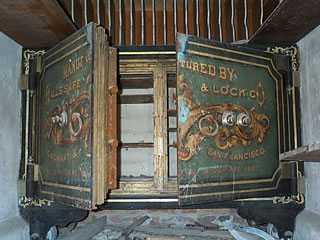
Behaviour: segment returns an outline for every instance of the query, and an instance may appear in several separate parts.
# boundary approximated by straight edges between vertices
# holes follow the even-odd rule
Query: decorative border
[[[266,51],[267,52],[275,54],[279,54],[286,55],[291,57],[291,65],[292,71],[298,71],[299,66],[298,59],[297,54],[298,56],[298,49],[297,47],[292,45],[293,46],[287,47],[268,47]]]
[[[25,75],[28,75],[29,73],[29,65],[30,59],[39,57],[45,54],[47,52],[44,50],[38,50],[38,51],[30,49],[27,49],[23,51],[23,61],[24,71],[23,71]]]

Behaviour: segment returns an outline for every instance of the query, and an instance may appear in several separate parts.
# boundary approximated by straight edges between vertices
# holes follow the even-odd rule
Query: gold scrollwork
[[[183,80],[183,75],[181,74],[179,74],[177,80],[177,85],[178,89],[183,91],[183,94],[179,96],[179,98],[184,100],[187,104],[188,108],[192,110],[192,109],[200,106],[200,103],[194,103],[193,101],[193,97],[192,92],[190,88]]]
[[[27,75],[29,74],[29,62],[31,58],[34,58],[42,56],[45,52],[45,50],[40,50],[38,51],[27,49],[23,52],[24,64],[24,74]]]
[[[35,206],[39,207],[46,206],[50,206],[53,201],[45,199],[38,199],[30,201],[29,201],[27,197],[22,197],[20,200],[20,201],[19,205],[24,208],[28,207],[29,206]]]
[[[193,95],[191,90],[187,84],[183,80],[183,75],[178,75],[178,89],[184,92],[179,97],[182,104],[179,110],[179,119],[180,125],[178,131],[178,155],[180,160],[187,161],[193,157],[199,145],[207,138],[211,138],[215,137],[216,146],[221,150],[227,150],[232,147],[249,146],[255,138],[259,145],[263,141],[270,124],[267,116],[263,114],[258,114],[254,108],[250,109],[250,113],[242,107],[231,103],[225,104],[217,104],[201,107],[199,103],[195,104],[193,102]],[[233,112],[238,114],[242,113],[251,118],[251,123],[245,128],[239,127],[236,123],[232,126],[224,126],[222,123],[222,118],[223,112]],[[262,98],[264,103],[266,98],[263,93],[259,98]],[[193,126],[198,126],[195,128],[200,130],[194,133]]]
[[[302,195],[304,194],[297,194],[299,195],[288,197],[284,197],[286,196],[280,197],[273,197],[272,201],[273,201],[274,204],[279,204],[277,203],[284,204],[294,203],[299,205],[304,204],[305,200],[304,196]]]
[[[90,94],[86,92],[82,92],[75,100],[71,100],[66,103],[64,107],[57,105],[54,107],[51,113],[47,118],[44,124],[45,125],[44,129],[46,129],[44,136],[48,141],[52,140],[55,145],[62,147],[67,147],[71,145],[79,139],[86,139],[86,151],[87,153],[91,152],[90,146],[90,112],[88,108],[90,101]],[[57,124],[53,121],[58,115],[58,118],[64,113],[68,112],[68,109],[70,109],[69,117],[65,117],[69,123],[65,124],[66,128],[62,125]],[[70,137],[65,137],[67,133]],[[76,130],[75,128],[74,124],[76,125]]]
[[[267,52],[274,53],[274,54],[278,54],[289,55],[291,57],[291,61],[292,69],[293,71],[297,71],[298,67],[297,55],[298,51],[297,47],[293,46],[282,48],[284,47],[275,47],[273,48],[269,47],[267,48]]]
[[[269,127],[269,120],[265,114],[258,114],[254,108],[252,108],[249,114],[244,108],[234,104],[216,104],[196,109],[189,113],[189,117],[186,123],[181,125],[178,134],[179,142],[178,151],[179,159],[186,161],[191,159],[194,155],[199,144],[206,138],[210,138],[215,137],[216,146],[222,150],[227,150],[232,147],[249,146],[252,140],[256,138],[257,144],[261,143],[264,139],[266,132]],[[233,125],[232,127],[227,127],[221,124],[222,122],[222,114],[227,111],[231,111],[239,113],[243,113],[250,117],[252,120],[249,126],[245,130],[237,125]],[[198,134],[191,130],[192,127],[197,121],[199,130]],[[203,119],[207,121],[207,126],[202,126]]]

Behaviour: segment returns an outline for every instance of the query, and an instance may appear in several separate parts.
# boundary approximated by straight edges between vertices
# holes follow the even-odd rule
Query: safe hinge
[[[22,74],[20,80],[20,90],[28,90],[28,75]]]
[[[300,174],[299,174],[297,179],[297,183],[298,191],[299,193],[305,195],[306,193],[306,181],[305,176],[303,176]]]
[[[39,181],[39,165],[38,164],[34,164],[34,179],[32,180],[36,181]]]
[[[36,58],[36,65],[35,69],[36,73],[41,73],[41,58],[42,57],[38,56]]]
[[[299,87],[301,86],[300,73],[299,71],[292,71],[292,85],[295,87]]]
[[[285,72],[289,70],[288,67],[288,63],[287,65],[288,61],[288,56],[284,55],[282,55],[276,54],[274,60],[275,58],[275,63],[276,69],[280,72]]]
[[[291,169],[292,162],[282,162],[280,163],[281,171],[281,178],[284,179],[290,179],[293,177],[295,173],[292,172],[292,167]]]
[[[26,180],[20,179],[19,179],[17,183],[17,190],[18,196],[25,196],[26,194]]]

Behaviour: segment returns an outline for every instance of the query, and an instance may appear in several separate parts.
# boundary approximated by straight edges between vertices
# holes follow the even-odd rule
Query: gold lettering
[[[220,92],[221,90],[221,93],[225,96],[227,96],[229,94],[229,90],[228,87],[224,86],[222,86]]]
[[[234,78],[233,78],[235,71],[235,69],[233,69],[227,68],[227,70],[229,74],[229,81],[233,83],[234,82]]]
[[[239,94],[240,98],[241,96],[246,97],[247,95],[247,89],[239,89]]]
[[[85,56],[81,56],[73,60],[70,59],[64,66],[63,69],[63,80],[67,79],[69,77],[77,71],[81,69],[85,64],[90,62],[91,58],[91,53],[89,53],[89,54]]]
[[[181,67],[184,68],[185,68],[185,62],[186,61],[182,60],[180,62]]]
[[[231,96],[236,97],[238,96],[237,89],[238,88],[231,88],[230,91]]]
[[[227,69],[224,67],[220,66],[219,69],[219,74],[220,72],[219,76],[220,80],[224,81],[224,83],[227,79]]]
[[[255,152],[255,153],[258,158],[259,154],[259,152],[258,148]]]
[[[202,64],[201,62],[200,67],[200,72],[204,74],[208,74],[207,69],[206,71],[207,65],[208,64]]]
[[[249,95],[252,99],[255,99],[256,98],[256,94],[255,90],[250,90]]]
[[[216,75],[216,67],[213,65],[208,65],[209,71],[208,75],[212,77],[215,77]]]
[[[213,85],[213,93],[218,94],[219,96],[219,91],[217,90],[216,85]]]
[[[199,64],[195,62],[193,62],[193,71],[195,71],[199,72]]]
[[[187,60],[186,64],[187,62],[187,69],[191,70],[192,68],[192,62],[188,62]]]

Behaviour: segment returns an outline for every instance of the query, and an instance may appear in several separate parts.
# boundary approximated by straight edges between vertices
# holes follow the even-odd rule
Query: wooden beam
[[[105,216],[98,219],[92,221],[77,229],[76,229],[73,231],[64,235],[59,236],[58,240],[69,240],[78,239],[85,240],[89,240],[98,233],[102,231],[104,228],[107,222],[107,217]]]
[[[320,6],[320,1],[316,0],[306,0],[302,1],[298,0],[283,0],[272,13],[265,22],[258,30],[251,39],[250,43],[260,44],[267,43],[271,44],[288,43],[296,43],[307,34],[320,24],[320,16],[319,12]]]
[[[7,0],[2,0],[0,6],[0,31],[4,33],[24,47],[51,47],[57,44],[76,31],[76,27],[62,8],[56,1],[48,0],[27,1]]]
[[[168,125],[167,112],[167,104],[168,99],[167,88],[167,73],[165,68],[162,63],[159,63],[157,67],[154,71],[154,134],[154,181],[155,185],[158,190],[164,190],[168,183],[168,149],[167,145],[168,141],[168,134],[167,129]]]

